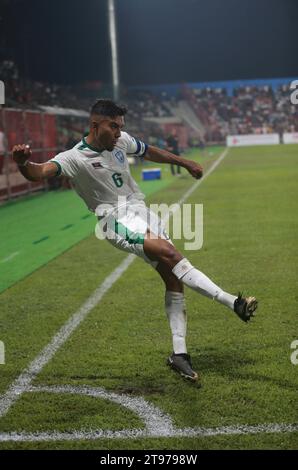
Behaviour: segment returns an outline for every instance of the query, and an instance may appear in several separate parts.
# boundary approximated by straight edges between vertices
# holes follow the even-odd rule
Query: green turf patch
[[[0,278],[0,293],[4,290],[23,278],[93,233],[96,223],[96,219],[94,215],[88,212],[84,202],[71,190],[44,193],[30,196],[17,201],[10,202],[0,208],[1,220],[0,257],[0,269],[2,274]],[[175,183],[175,178],[171,175],[169,165],[160,165],[162,172],[161,180],[143,181],[141,172],[143,168],[149,168],[157,165],[147,162],[142,166],[133,166],[130,171],[147,197]],[[215,157],[221,148],[212,148],[204,160],[207,161]],[[198,151],[190,151],[187,157],[192,159],[202,159]],[[186,171],[182,169],[182,174],[186,175]]]
[[[93,310],[36,378],[34,385],[63,385],[103,387],[110,391],[141,397],[170,415],[175,425],[181,427],[214,427],[279,423],[297,423],[297,367],[290,362],[291,342],[297,338],[297,317],[298,299],[295,288],[298,261],[297,242],[297,146],[278,146],[267,148],[233,149],[212,175],[193,194],[187,202],[204,203],[204,244],[202,250],[185,252],[191,262],[227,291],[236,293],[239,289],[260,299],[259,313],[253,323],[246,325],[227,309],[191,291],[186,291],[188,319],[188,347],[195,367],[202,376],[203,387],[199,389],[184,381],[166,367],[166,359],[172,348],[171,337],[164,310],[164,287],[157,274],[140,260],[136,260]],[[126,255],[105,243],[89,237],[0,295],[0,338],[6,344],[7,364],[1,367],[1,389],[2,393],[47,343],[54,334]],[[113,440],[43,443],[1,443],[0,448],[115,449],[297,449],[298,433],[239,435],[190,438]],[[173,203],[179,199],[194,181],[189,177],[176,180],[174,185],[150,196],[149,202]],[[18,407],[27,400],[25,415],[35,396],[27,394],[11,408],[8,416],[15,426],[25,422]],[[54,405],[52,419],[59,424],[64,419],[75,428],[78,423],[76,415],[70,420],[54,414]],[[119,414],[110,413],[109,429],[118,429]],[[82,412],[89,420],[89,404],[82,403]],[[176,246],[184,252],[184,241],[175,240]],[[45,410],[43,431],[48,430]],[[42,405],[39,420],[42,424]]]
[[[27,432],[29,433],[47,431],[71,432],[83,430],[89,432],[99,429],[106,430],[121,430],[129,428],[142,429],[144,426],[142,422],[134,413],[127,409],[109,401],[98,398],[84,396],[72,394],[56,394],[42,392],[38,393],[24,394],[15,406],[15,412],[7,414],[1,421],[1,430],[4,432]],[[115,418],[112,423],[111,416]]]

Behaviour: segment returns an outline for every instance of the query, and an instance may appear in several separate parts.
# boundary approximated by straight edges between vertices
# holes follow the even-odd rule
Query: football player
[[[194,370],[186,346],[186,315],[183,289],[185,285],[208,298],[213,299],[232,310],[245,322],[249,321],[257,308],[257,300],[253,297],[234,296],[224,291],[198,269],[181,253],[177,250],[167,234],[159,217],[148,208],[144,202],[144,196],[131,175],[127,156],[134,155],[152,162],[174,164],[184,168],[197,180],[203,176],[203,168],[197,163],[169,152],[147,144],[131,136],[124,131],[126,109],[110,100],[100,99],[93,105],[90,115],[90,132],[71,149],[60,153],[47,162],[39,164],[30,161],[31,152],[30,147],[24,144],[13,146],[13,158],[24,177],[31,181],[35,181],[60,175],[70,178],[76,192],[85,202],[90,211],[95,213],[99,220],[106,239],[117,248],[137,255],[154,267],[161,277],[165,285],[165,308],[172,334],[173,344],[173,351],[168,360],[168,365],[183,377],[194,382],[199,381],[198,373]]]

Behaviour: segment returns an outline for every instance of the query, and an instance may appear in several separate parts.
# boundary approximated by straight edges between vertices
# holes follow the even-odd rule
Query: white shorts
[[[138,201],[122,207],[121,207],[108,216],[103,217],[99,217],[99,222],[106,239],[115,247],[126,252],[134,254],[142,258],[148,263],[155,268],[159,263],[149,259],[144,252],[144,239],[148,229],[155,236],[166,240],[173,244],[165,229],[161,219],[145,205],[143,201]]]

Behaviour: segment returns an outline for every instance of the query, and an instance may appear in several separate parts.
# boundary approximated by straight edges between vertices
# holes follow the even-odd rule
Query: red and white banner
[[[298,144],[298,132],[294,133],[284,133],[283,136],[283,143],[286,144]]]
[[[275,145],[280,143],[280,139],[278,134],[251,134],[247,135],[233,135],[227,136],[226,141],[226,145],[229,147],[250,146],[257,145]]]
[[[31,111],[8,108],[2,108],[0,111],[0,139],[3,143],[0,143],[0,199],[8,199],[15,195],[28,193],[46,187],[46,181],[30,182],[23,177],[16,165],[9,152],[15,144],[26,142],[30,142],[32,150],[32,156],[30,160],[37,163],[45,162],[57,152],[57,133],[56,116],[43,113],[39,111]]]

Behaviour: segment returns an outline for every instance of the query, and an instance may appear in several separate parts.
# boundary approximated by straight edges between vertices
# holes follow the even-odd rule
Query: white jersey
[[[142,142],[137,140],[125,132],[121,132],[121,135],[112,151],[105,150],[101,153],[96,149],[89,145],[84,138],[70,150],[60,153],[50,160],[56,164],[58,168],[58,175],[62,174],[70,178],[77,193],[85,202],[87,206],[90,210],[98,215],[105,215],[107,211],[107,207],[114,209],[118,207],[119,199],[123,201],[138,200],[143,200],[145,196],[140,190],[130,173],[129,164],[127,159],[127,155],[143,156],[146,152],[148,146]]]

